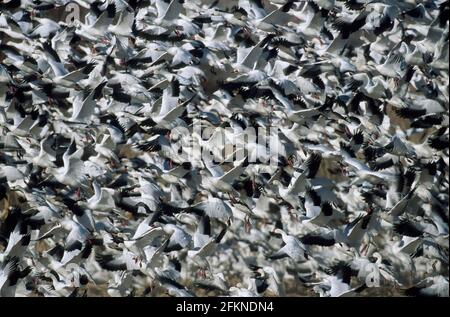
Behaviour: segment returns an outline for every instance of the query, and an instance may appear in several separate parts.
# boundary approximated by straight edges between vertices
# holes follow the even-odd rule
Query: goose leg
[[[206,278],[206,269],[204,267],[200,267],[198,271],[197,272],[197,276],[204,279]]]
[[[252,225],[250,221],[249,216],[246,216],[245,219],[244,224],[244,228],[246,233],[249,234],[252,227]]]
[[[81,187],[79,187],[75,190],[75,194],[78,200],[81,198]]]
[[[228,193],[229,198],[230,200],[233,204],[237,203],[237,200],[234,194],[230,193]]]

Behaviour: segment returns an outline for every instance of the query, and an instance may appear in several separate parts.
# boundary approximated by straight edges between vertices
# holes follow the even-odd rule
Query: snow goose
[[[77,21],[78,26],[76,30],[75,29],[75,34],[80,37],[84,38],[89,41],[95,41],[99,38],[103,38],[109,26],[116,14],[116,9],[114,4],[110,4],[99,16],[90,21],[87,15],[84,23]]]
[[[325,285],[318,286],[322,288],[324,286],[327,291],[327,294],[332,297],[344,297],[351,296],[362,291],[367,288],[366,284],[362,284],[360,287],[351,288],[350,284],[351,282],[351,278],[355,273],[347,263],[339,262],[326,272],[330,274],[330,276],[326,278],[324,284]]]
[[[285,291],[283,287],[280,282],[278,274],[272,267],[267,266],[263,267],[252,267],[254,273],[257,292],[261,294],[266,292],[272,296],[285,296]]]
[[[216,192],[220,192],[224,193],[233,194],[235,190],[233,189],[232,184],[244,171],[248,163],[248,158],[245,157],[239,161],[235,162],[233,167],[229,171],[225,173],[219,165],[215,165],[210,161],[205,163],[207,169],[211,175],[210,177],[204,177],[202,180],[202,186],[206,189],[212,189]]]
[[[135,16],[134,13],[127,10],[124,10],[120,12],[119,18],[116,25],[111,25],[108,27],[108,31],[113,33],[119,36],[126,37],[130,36],[132,33],[132,27],[134,20]]]
[[[90,209],[94,210],[103,211],[107,211],[115,208],[114,191],[108,188],[101,188],[95,179],[92,183],[94,190],[94,195],[87,200],[87,205]]]
[[[261,297],[258,293],[256,284],[254,280],[250,277],[248,277],[247,280],[247,288],[244,288],[242,284],[240,283],[239,283],[235,286],[230,287],[229,290],[229,296],[236,297]]]
[[[273,231],[274,235],[275,234],[281,235],[282,239],[285,244],[282,248],[274,253],[267,255],[268,259],[275,260],[283,258],[288,257],[292,259],[297,262],[303,262],[308,260],[308,255],[305,248],[298,238],[294,236],[286,234],[283,230],[278,228]]]
[[[414,286],[404,291],[407,296],[426,297],[448,297],[449,293],[449,284],[448,279],[443,276],[437,276],[433,277],[428,277]]]
[[[138,256],[131,252],[125,249],[123,249],[122,253],[118,254],[110,254],[96,253],[95,258],[96,262],[100,265],[101,268],[110,271],[120,271],[135,270],[139,270],[143,265],[142,261]]]
[[[55,168],[47,167],[47,171],[48,170],[52,171],[54,176],[58,182],[71,187],[77,187],[82,183],[85,178],[84,173],[84,165],[80,158],[82,157],[83,149],[77,150],[75,139],[72,139],[70,145],[64,153],[63,156],[64,167]]]
[[[217,250],[218,246],[224,237],[228,229],[227,225],[223,227],[219,234],[214,237],[210,237],[210,226],[208,217],[202,217],[202,221],[203,225],[199,226],[193,238],[194,248],[188,251],[188,256],[196,263],[201,267],[202,272],[206,266],[211,272],[210,264],[207,260],[207,257],[211,256]]]
[[[94,89],[81,92],[74,97],[73,107],[73,111],[70,120],[77,122],[89,122],[90,118],[95,112],[95,107],[96,105],[95,100],[101,97],[103,89],[107,83],[107,81],[103,81]]]
[[[31,268],[27,267],[22,270],[19,266],[19,260],[17,257],[13,257],[4,261],[1,266],[0,283],[0,295],[3,297],[14,297],[16,292],[17,284],[19,280],[24,278],[31,272]]]
[[[202,216],[208,216],[209,218],[218,219],[226,222],[228,220],[233,217],[232,211],[229,205],[219,198],[213,197],[209,191],[207,191],[207,196],[205,200],[194,205],[184,210],[187,212],[193,212]]]

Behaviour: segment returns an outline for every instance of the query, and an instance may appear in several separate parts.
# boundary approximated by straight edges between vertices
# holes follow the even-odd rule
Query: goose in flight
[[[244,171],[248,163],[248,158],[246,157],[235,163],[234,167],[225,173],[219,165],[214,165],[214,163],[210,161],[205,162],[206,167],[211,176],[203,178],[203,182],[202,186],[206,189],[212,189],[216,192],[219,192],[233,194],[235,190],[233,189],[232,184]]]
[[[305,247],[296,236],[289,235],[282,230],[278,228],[273,231],[274,235],[275,234],[281,235],[283,241],[285,245],[279,250],[271,254],[267,255],[268,259],[275,260],[281,259],[287,257],[292,259],[297,262],[301,262],[308,261],[309,257]]]
[[[199,225],[194,235],[193,240],[193,249],[189,250],[187,255],[196,263],[201,267],[201,272],[203,272],[204,268],[209,268],[209,271],[211,271],[210,263],[208,262],[207,257],[213,255],[222,240],[227,233],[228,227],[224,225],[220,232],[215,237],[211,237],[211,233],[210,220],[206,215],[201,218],[201,225]]]
[[[364,284],[358,287],[350,288],[351,278],[355,273],[347,263],[339,262],[328,270],[327,269],[327,273],[330,274],[325,280],[324,284],[319,285],[315,287],[322,297],[324,293],[332,297],[345,297],[354,295],[355,293],[359,293],[368,287]]]
[[[72,139],[71,143],[64,153],[62,158],[63,160],[63,166],[58,168],[53,168],[49,167],[46,169],[53,171],[53,175],[57,181],[63,184],[74,188],[79,186],[85,178],[84,171],[84,164],[81,158],[84,149],[77,149],[77,147],[75,139]]]
[[[92,183],[94,190],[94,195],[87,200],[88,207],[93,210],[106,211],[110,210],[115,208],[115,202],[114,198],[115,194],[111,189],[107,188],[101,188],[95,179]]]
[[[408,296],[431,297],[447,297],[449,293],[449,284],[448,279],[443,276],[436,276],[434,277],[429,277],[425,279],[409,289],[405,290],[405,294]]]
[[[3,297],[14,297],[16,293],[17,285],[19,281],[27,276],[32,270],[29,266],[24,269],[20,269],[20,260],[16,257],[12,257],[7,260],[3,262],[1,266],[0,283],[0,295]]]
[[[202,216],[206,216],[210,218],[217,219],[227,222],[226,221],[233,217],[232,210],[229,205],[219,198],[214,197],[207,191],[208,196],[207,196],[206,200],[200,202],[186,209],[187,212],[193,212]]]
[[[70,119],[71,121],[80,122],[88,122],[93,114],[95,113],[95,108],[96,104],[95,100],[101,97],[103,89],[107,83],[105,80],[92,90],[88,90],[81,92],[74,97],[73,106],[73,110],[72,115]]]

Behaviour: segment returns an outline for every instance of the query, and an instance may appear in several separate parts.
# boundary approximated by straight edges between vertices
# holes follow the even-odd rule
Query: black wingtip
[[[71,155],[76,152],[77,148],[77,144],[76,146],[75,138],[74,140],[73,138],[69,146],[66,151],[67,155]]]

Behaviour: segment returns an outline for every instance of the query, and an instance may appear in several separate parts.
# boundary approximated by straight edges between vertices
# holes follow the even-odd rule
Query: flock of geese
[[[192,0],[0,0],[0,296],[11,296],[397,296],[448,296],[449,242],[449,118],[448,113],[449,1],[435,0]],[[230,142],[249,128],[278,131],[268,137],[279,142],[274,165],[248,157],[260,144],[249,141],[243,159],[206,160],[185,150],[193,140],[218,158]],[[195,125],[215,132],[209,138],[194,131]]]

